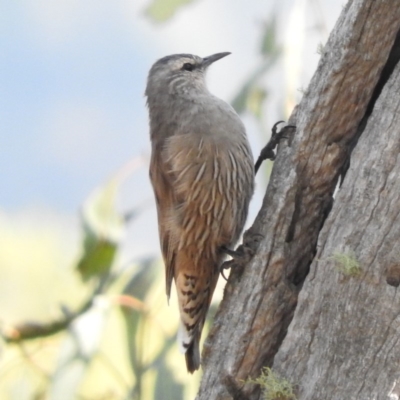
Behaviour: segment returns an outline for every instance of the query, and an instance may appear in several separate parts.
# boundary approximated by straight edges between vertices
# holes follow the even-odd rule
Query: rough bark
[[[298,399],[364,399],[393,399],[400,395],[400,350],[400,297],[397,291],[400,281],[400,118],[400,65],[398,65],[378,101],[351,159],[351,166],[318,241],[318,252],[299,297],[299,303],[288,333],[275,358],[274,367],[289,377],[297,385]],[[361,275],[352,277],[340,272],[340,265],[331,258],[335,252],[354,255],[360,265]]]
[[[323,52],[319,66],[305,95],[290,122],[297,126],[296,134],[287,144],[282,145],[277,157],[261,210],[250,232],[261,234],[262,238],[255,256],[245,268],[232,271],[223,299],[203,351],[203,376],[197,399],[257,399],[260,391],[253,385],[242,383],[249,377],[259,376],[262,366],[271,365],[285,337],[298,301],[298,296],[316,253],[318,235],[332,206],[334,189],[361,132],[371,108],[371,100],[378,95],[377,84],[400,27],[400,2],[389,0],[353,0],[346,5]],[[337,397],[325,393],[310,397],[314,387],[312,383],[319,380],[318,363],[323,355],[319,352],[314,364],[309,365],[310,354],[299,348],[310,343],[312,329],[318,329],[312,323],[313,311],[306,305],[299,308],[292,326],[301,327],[300,337],[293,327],[277,358],[276,365],[289,378],[296,378],[301,398],[351,398],[348,394]],[[324,276],[314,273],[318,266],[314,261],[312,273],[322,281],[315,294],[306,284],[304,294],[309,304],[312,296],[320,316],[331,306],[330,321],[338,314],[336,303],[330,304],[321,297]],[[339,346],[344,345],[325,331],[326,326],[321,324],[317,333]],[[332,286],[341,286],[331,266],[325,290]],[[344,324],[351,320],[351,306],[344,302],[339,312],[347,315]],[[342,220],[342,225],[347,227],[346,235],[357,221]],[[330,221],[323,229],[328,242]],[[381,208],[389,208],[381,192]],[[372,320],[371,323],[377,331],[381,320]],[[393,316],[386,320],[386,336],[389,335],[388,321],[394,321]],[[326,363],[326,380],[333,373]],[[335,242],[339,250],[345,248],[345,242]],[[367,251],[382,251],[378,244]],[[386,168],[378,178],[390,182],[381,177],[390,170]],[[382,230],[381,234],[386,240],[389,231]],[[361,258],[362,263],[371,264],[368,258]],[[368,160],[364,153],[363,165],[368,166]],[[384,185],[380,180],[376,191]],[[344,197],[344,186],[339,194]],[[368,206],[375,210],[373,201]],[[384,287],[392,294],[393,288]],[[291,352],[296,354],[297,358],[292,359]],[[346,329],[346,325],[340,325],[342,331]],[[360,286],[358,282],[353,297]],[[348,175],[346,185],[352,179]],[[336,349],[332,346],[332,358]],[[356,368],[355,357],[352,366]]]

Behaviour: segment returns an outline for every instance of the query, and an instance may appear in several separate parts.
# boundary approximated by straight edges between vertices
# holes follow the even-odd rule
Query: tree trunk
[[[400,98],[400,81],[398,68],[391,74],[399,58],[400,40],[395,41],[400,25],[400,2],[391,0],[352,0],[346,5],[324,50],[317,70],[306,93],[289,122],[298,127],[292,139],[280,147],[262,207],[245,241],[251,241],[259,233],[262,237],[255,255],[244,269],[233,269],[211,331],[203,350],[203,376],[197,399],[260,399],[260,389],[246,380],[260,376],[262,366],[271,366],[294,384],[297,399],[387,399],[390,392],[395,396],[400,367],[400,346],[396,347],[400,325],[396,310],[400,310],[400,300],[396,296],[396,288],[400,282],[400,250],[394,245],[400,236],[400,203],[397,198],[400,191],[400,116],[395,114]],[[349,257],[353,254],[360,264],[361,273],[352,277],[332,257],[335,251]],[[351,154],[351,167],[333,204],[333,194],[340,174],[345,174]]]

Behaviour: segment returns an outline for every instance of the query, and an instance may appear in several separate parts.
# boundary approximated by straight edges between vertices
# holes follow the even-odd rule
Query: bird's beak
[[[213,55],[203,58],[202,66],[203,66],[206,68],[213,63],[218,60],[231,54],[230,52],[223,52],[221,53],[213,54]]]

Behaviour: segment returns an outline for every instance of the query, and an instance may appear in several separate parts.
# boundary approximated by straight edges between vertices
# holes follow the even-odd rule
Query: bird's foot
[[[261,234],[252,232],[251,228],[245,232],[243,236],[243,243],[235,250],[229,249],[228,247],[224,246],[221,247],[221,251],[226,254],[232,257],[232,260],[229,260],[223,263],[220,268],[220,272],[224,279],[227,280],[224,271],[228,269],[235,268],[235,270],[242,270],[253,257],[257,250],[260,242],[263,237]]]
[[[275,150],[280,140],[285,139],[290,139],[291,130],[297,128],[293,125],[288,125],[284,127],[278,132],[278,125],[285,121],[279,121],[273,125],[271,137],[269,141],[265,147],[261,150],[260,155],[257,160],[255,164],[255,172],[256,174],[263,161],[270,159],[271,161],[275,160],[276,156]]]

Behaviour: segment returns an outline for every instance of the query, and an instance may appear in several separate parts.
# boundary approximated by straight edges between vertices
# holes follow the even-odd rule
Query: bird
[[[204,58],[190,54],[175,54],[164,57],[155,62],[149,71],[145,93],[149,115],[151,154],[149,173],[156,201],[160,245],[166,272],[166,294],[169,301],[173,279],[176,287],[180,316],[180,326],[178,332],[178,341],[181,352],[185,354],[187,371],[192,373],[200,367],[200,353],[199,344],[205,320],[224,260],[239,239],[246,220],[250,201],[254,191],[254,162],[245,127],[238,115],[229,104],[210,93],[206,85],[206,73],[210,65],[232,53],[222,52]]]

